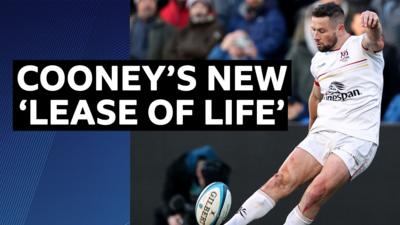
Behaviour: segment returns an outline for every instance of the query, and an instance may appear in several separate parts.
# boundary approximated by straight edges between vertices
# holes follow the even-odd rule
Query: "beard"
[[[317,47],[320,52],[324,52],[331,51],[336,44],[338,40],[337,41],[337,36],[335,35],[327,44],[323,44],[317,45]]]

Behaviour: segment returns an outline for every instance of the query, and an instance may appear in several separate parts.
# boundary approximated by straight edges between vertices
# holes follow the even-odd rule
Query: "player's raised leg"
[[[314,179],[308,187],[302,197],[300,202],[298,206],[296,206],[288,216],[284,225],[302,225],[311,224],[313,220],[318,213],[321,207],[336,191],[350,180],[350,174],[348,169],[343,161],[340,157],[335,154],[331,154],[328,158],[322,170]]]
[[[316,176],[321,171],[322,167],[320,163],[309,153],[303,149],[296,147],[284,162],[276,174],[269,179],[264,185],[245,201],[239,210],[225,225],[244,225],[249,223],[254,220],[262,217],[270,211],[275,205],[278,200],[288,195],[296,189],[300,185],[308,181]]]

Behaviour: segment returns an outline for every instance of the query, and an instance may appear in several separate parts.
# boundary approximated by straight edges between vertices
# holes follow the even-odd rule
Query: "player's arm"
[[[314,82],[313,88],[310,95],[308,104],[309,108],[309,118],[310,116],[309,123],[309,128],[310,130],[312,126],[317,117],[317,108],[319,103],[322,99],[323,96],[320,91],[320,87],[319,87],[318,83]]]
[[[363,47],[367,49],[372,51],[377,52],[382,50],[384,46],[384,42],[382,32],[382,27],[378,16],[376,13],[366,10],[368,11],[364,11],[361,15],[361,22],[366,31],[366,36],[365,34],[362,43]]]

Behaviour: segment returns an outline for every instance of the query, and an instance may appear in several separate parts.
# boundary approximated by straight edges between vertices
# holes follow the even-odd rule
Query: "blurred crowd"
[[[307,101],[313,84],[313,78],[309,70],[313,55],[318,51],[310,32],[311,11],[316,5],[333,1],[337,4],[341,5],[346,15],[346,26],[348,31],[355,35],[361,35],[365,30],[361,27],[360,16],[362,11],[369,10],[378,13],[383,27],[385,42],[385,47],[383,52],[385,60],[383,97],[382,102],[382,121],[387,122],[400,122],[400,44],[400,0],[395,0],[132,0],[132,10],[130,20],[131,59],[161,60],[165,59],[202,60],[253,60],[288,59],[292,61],[292,95],[289,100],[288,120],[308,123]]]

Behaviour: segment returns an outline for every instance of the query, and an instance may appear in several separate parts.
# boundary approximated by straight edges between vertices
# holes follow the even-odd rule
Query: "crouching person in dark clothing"
[[[230,167],[222,161],[221,161],[212,148],[208,146],[204,146],[193,150],[182,155],[177,159],[168,167],[163,192],[163,202],[162,206],[158,207],[155,212],[155,225],[196,225],[195,212],[194,210],[197,198],[205,186],[216,181],[227,183],[230,172]]]

